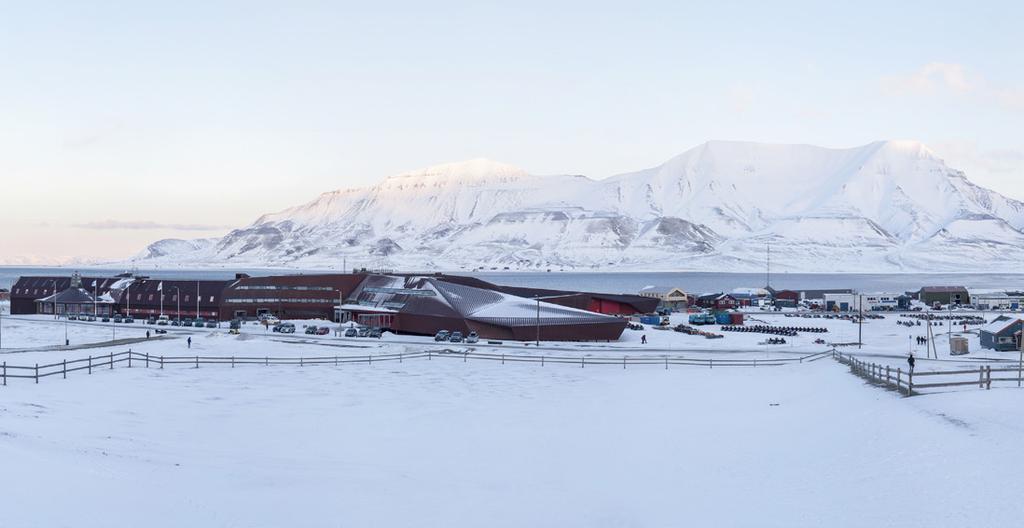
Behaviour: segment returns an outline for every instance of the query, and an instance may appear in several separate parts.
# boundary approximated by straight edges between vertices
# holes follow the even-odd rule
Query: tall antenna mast
[[[770,256],[770,243],[766,243],[766,289],[770,287],[770,263],[771,265]]]

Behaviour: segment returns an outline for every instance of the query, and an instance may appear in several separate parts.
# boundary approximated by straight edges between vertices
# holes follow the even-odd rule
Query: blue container
[[[718,312],[715,317],[717,324],[723,325],[727,325],[731,323],[730,313],[726,312]]]
[[[662,322],[662,317],[657,315],[645,315],[640,317],[641,323],[647,325],[658,325]]]

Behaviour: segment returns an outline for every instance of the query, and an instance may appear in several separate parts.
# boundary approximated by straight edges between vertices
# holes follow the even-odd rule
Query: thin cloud
[[[969,97],[988,103],[993,103],[1011,110],[1024,110],[1024,87],[999,85],[978,74],[970,71],[963,65],[954,63],[930,62],[909,75],[885,77],[881,81],[881,89],[886,95],[906,97],[946,95],[957,97]]]
[[[188,231],[212,231],[229,229],[230,226],[199,224],[184,224],[160,223],[148,221],[129,221],[108,220],[104,221],[91,222],[73,225],[73,227],[85,229],[104,230],[165,230]]]
[[[970,78],[962,64],[935,62],[931,62],[909,75],[888,77],[882,78],[882,87],[885,92],[892,95],[931,95],[944,90],[958,94],[963,94],[976,90],[979,80]]]

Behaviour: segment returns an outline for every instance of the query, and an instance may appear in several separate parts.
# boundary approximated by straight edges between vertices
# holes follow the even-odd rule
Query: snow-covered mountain
[[[988,271],[1017,271],[1024,254],[1024,204],[974,184],[917,141],[884,141],[848,149],[719,141],[702,144],[656,167],[596,181],[582,176],[535,176],[513,166],[482,159],[440,165],[391,177],[374,186],[328,192],[308,203],[266,216],[215,241],[158,241],[136,257],[138,265],[201,265],[339,267],[344,257],[351,267],[383,265],[405,269],[607,269],[752,271],[763,269],[767,244],[771,245],[773,268],[796,271],[969,271],[982,267]]]

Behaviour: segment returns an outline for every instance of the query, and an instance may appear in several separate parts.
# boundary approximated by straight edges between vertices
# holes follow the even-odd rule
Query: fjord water
[[[614,293],[635,293],[647,285],[679,287],[691,293],[701,293],[725,291],[740,287],[763,287],[767,279],[764,273],[694,272],[468,272],[452,271],[451,273],[473,276],[502,285]],[[770,275],[771,286],[777,289],[811,289],[850,288],[862,292],[884,292],[895,293],[916,290],[925,285],[956,285],[976,289],[1009,290],[1024,290],[1024,274],[948,273],[924,274],[779,273]],[[245,273],[255,277],[279,274],[303,274],[336,273],[340,270],[261,269],[140,269],[136,273],[154,278],[197,280],[232,279],[236,273]],[[125,270],[92,268],[48,267],[14,267],[0,266],[0,288],[9,288],[21,275],[68,275],[78,270],[85,275],[114,275]]]

